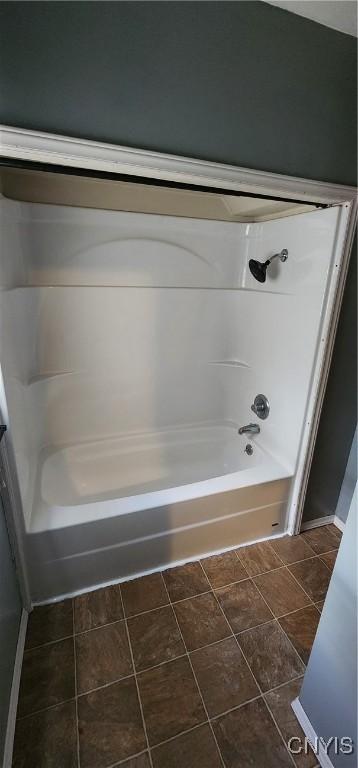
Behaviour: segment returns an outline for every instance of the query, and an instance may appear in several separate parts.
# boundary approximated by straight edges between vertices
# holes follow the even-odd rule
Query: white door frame
[[[346,209],[346,222],[339,231],[335,265],[330,282],[327,309],[323,320],[321,346],[317,356],[301,444],[288,517],[288,530],[290,534],[298,533],[300,529],[308,480],[333,350],[336,333],[356,224],[357,206],[357,191],[355,187],[334,184],[233,166],[99,142],[57,135],[0,125],[0,157],[45,164],[104,172],[225,190],[226,193],[239,192],[311,202],[328,205],[343,205]]]

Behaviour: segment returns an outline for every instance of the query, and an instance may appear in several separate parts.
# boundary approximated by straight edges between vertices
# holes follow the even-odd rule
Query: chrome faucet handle
[[[251,406],[251,410],[256,414],[258,418],[263,419],[263,420],[267,418],[269,414],[270,408],[269,402],[266,396],[262,394],[258,394],[255,398],[254,402]]]

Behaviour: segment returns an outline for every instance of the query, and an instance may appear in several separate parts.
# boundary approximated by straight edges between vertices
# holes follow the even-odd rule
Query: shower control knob
[[[270,411],[270,407],[269,402],[266,396],[262,394],[258,394],[255,398],[254,402],[251,406],[251,410],[257,415],[257,417],[263,420],[268,417]]]

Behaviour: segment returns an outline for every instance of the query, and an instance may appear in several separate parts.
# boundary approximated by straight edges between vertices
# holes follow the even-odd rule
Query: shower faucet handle
[[[262,394],[258,394],[255,398],[254,402],[251,406],[251,410],[254,412],[257,417],[264,420],[268,417],[270,411],[270,407],[269,402],[266,396]]]

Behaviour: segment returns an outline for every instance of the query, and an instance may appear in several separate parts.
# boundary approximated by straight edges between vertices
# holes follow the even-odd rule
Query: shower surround
[[[2,198],[1,358],[10,429],[27,534],[26,543],[33,600],[42,601],[78,591],[284,532],[314,373],[331,273],[345,209],[339,206],[280,219],[249,224],[19,202]],[[286,263],[276,260],[268,269],[266,282],[260,285],[247,269],[250,258],[264,262],[285,247],[289,251]],[[270,418],[260,422],[250,409],[257,393],[264,393],[270,401]],[[252,421],[260,424],[259,435],[238,435],[238,428]]]

